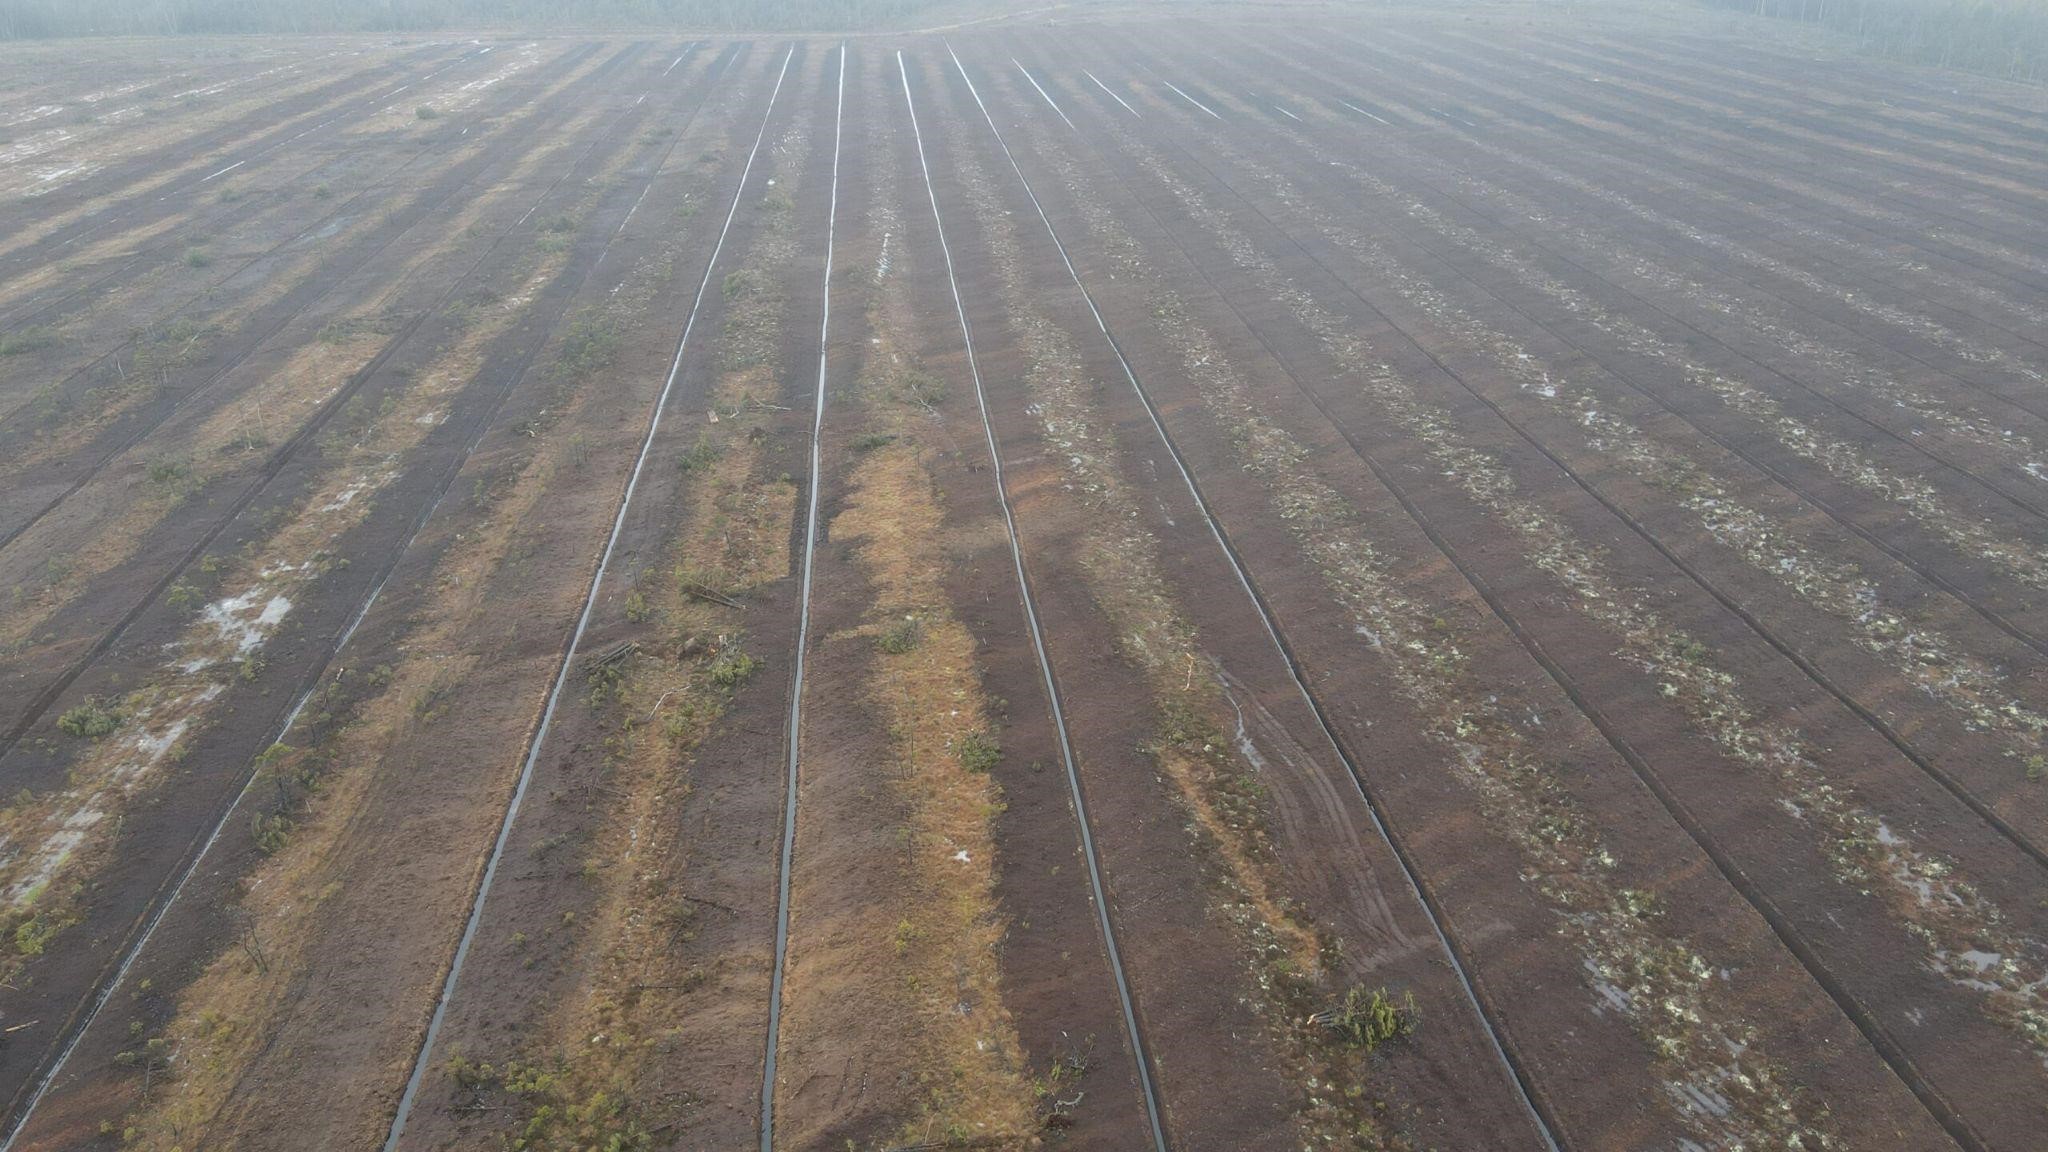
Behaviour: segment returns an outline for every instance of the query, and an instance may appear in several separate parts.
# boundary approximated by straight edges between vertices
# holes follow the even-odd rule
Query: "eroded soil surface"
[[[1059,12],[895,36],[110,41],[0,56],[0,1102],[12,1148],[2030,1149],[2048,1122],[2048,95],[1769,43],[1726,19],[1474,9],[1453,15],[1214,7],[1177,15]]]

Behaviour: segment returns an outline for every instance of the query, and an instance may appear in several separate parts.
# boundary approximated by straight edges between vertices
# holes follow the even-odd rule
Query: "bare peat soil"
[[[2048,101],[2038,91],[1803,56],[1718,17],[1491,7],[1446,15],[1216,7],[1175,19],[1105,7],[880,36],[294,39],[8,48],[0,112],[0,1087],[10,1148],[215,1148],[2031,1148],[2048,1118],[2048,342]]]

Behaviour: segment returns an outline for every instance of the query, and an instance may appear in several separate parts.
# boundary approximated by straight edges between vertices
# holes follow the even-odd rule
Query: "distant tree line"
[[[457,27],[667,27],[720,30],[845,30],[896,25],[938,5],[941,0],[0,0],[0,40],[89,35],[140,35],[419,31]]]
[[[1856,36],[1864,50],[1890,59],[1962,69],[2006,78],[2039,82],[2048,79],[2048,0],[1703,0],[1710,5],[1769,17],[1815,24]]]

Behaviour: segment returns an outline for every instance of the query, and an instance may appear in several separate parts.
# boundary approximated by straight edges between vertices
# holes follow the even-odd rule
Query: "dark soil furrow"
[[[1512,1016],[1526,1020],[1524,1028],[1519,1030],[1526,1038],[1523,1042],[1530,1044],[1532,1052],[1537,1053],[1532,1059],[1534,1066],[1540,1069],[1557,1067],[1561,1055],[1548,1047],[1542,1039],[1554,1029],[1570,1030],[1584,1025],[1567,1025],[1558,1020],[1546,1023],[1527,1022],[1528,1018],[1522,1015],[1526,1012],[1570,1012],[1569,999],[1557,1000],[1554,992],[1547,996],[1533,998],[1526,996],[1508,996],[1503,1002],[1514,1005]],[[1582,1138],[1601,1143],[1616,1139],[1623,1139],[1613,1126],[1619,1117],[1602,1115],[1597,1109],[1589,1113],[1583,1110],[1589,1103],[1575,1091],[1571,1098],[1559,1097],[1559,1105],[1567,1110],[1564,1114],[1569,1118],[1566,1130],[1569,1133],[1583,1125],[1595,1135],[1570,1137],[1573,1143]],[[1512,985],[1517,979],[1528,977],[1516,975],[1517,971],[1531,975],[1539,969],[1533,963],[1536,954],[1525,951],[1504,968],[1494,968],[1492,960],[1482,964],[1481,971],[1492,970],[1491,979]],[[1393,807],[1397,814],[1403,811],[1408,804],[1417,803],[1417,798],[1409,782],[1397,773],[1389,780],[1400,799]],[[1621,820],[1611,826],[1612,833],[1621,836],[1626,840],[1640,835],[1649,836],[1651,831],[1636,822]],[[1687,905],[1702,910],[1706,923],[1715,923],[1719,918],[1705,913],[1704,909],[1716,906],[1714,900],[1726,900],[1727,897],[1707,897],[1704,892],[1692,893],[1692,898],[1701,902]],[[1243,511],[1239,520],[1239,530],[1247,530],[1255,539],[1260,533],[1260,516],[1255,512]],[[1462,915],[1473,915],[1477,908],[1465,902],[1472,899],[1474,895],[1470,890],[1458,891],[1457,896],[1447,901],[1450,907],[1467,909]],[[1304,616],[1313,620],[1317,610],[1302,607],[1300,600],[1294,600],[1293,606],[1282,608],[1282,616]],[[1191,425],[1185,432],[1192,444],[1212,443],[1208,434]],[[1311,642],[1312,647],[1328,651],[1323,638],[1329,634],[1326,630],[1310,629],[1304,634],[1314,638]],[[1216,481],[1220,491],[1225,492],[1235,486],[1235,481],[1231,479],[1227,469],[1216,472]],[[1422,831],[1419,838],[1425,841],[1437,841],[1440,835],[1429,821],[1424,821],[1416,827],[1429,831]],[[1641,1075],[1645,1069],[1633,1068],[1625,1074],[1616,1069],[1594,1074],[1607,1080],[1617,1076]],[[1551,934],[1542,930],[1531,928],[1532,935],[1517,938],[1533,945],[1538,941],[1548,939]],[[1643,928],[1626,928],[1627,937],[1646,941],[1655,939],[1655,934],[1643,935]],[[1601,792],[1599,804],[1604,807],[1621,801],[1620,795]],[[1542,708],[1543,728],[1548,729],[1553,725],[1553,712],[1548,708]],[[1498,957],[1498,940],[1488,940],[1483,952]],[[1662,860],[1673,850],[1667,845],[1661,849],[1652,851],[1653,858]],[[1433,864],[1431,870],[1441,875],[1445,874],[1442,862],[1439,858]],[[1172,412],[1181,405],[1179,401],[1165,401],[1167,411]],[[1499,815],[1502,820],[1514,819],[1519,820],[1519,816],[1511,816],[1512,810],[1505,810]],[[1616,854],[1626,859],[1628,849],[1617,843]],[[1583,881],[1575,881],[1575,883],[1596,883],[1597,870]],[[1264,549],[1251,553],[1256,556],[1273,556],[1273,552]],[[1174,378],[1169,374],[1154,375],[1156,380],[1165,381]],[[1572,1078],[1573,1084],[1583,1084],[1585,1073]],[[1471,640],[1470,635],[1458,630],[1452,634],[1465,637],[1466,643]],[[1750,943],[1729,946],[1744,948],[1755,947],[1752,936]],[[1238,498],[1228,495],[1223,495],[1219,498],[1227,502],[1233,502]],[[1713,1025],[1717,1027],[1730,1026],[1733,1022],[1723,1021]],[[1484,851],[1469,857],[1476,860],[1485,857]],[[1668,833],[1656,833],[1660,836],[1677,834],[1678,830],[1674,828]],[[1330,675],[1330,665],[1325,664],[1322,675]],[[1571,983],[1572,977],[1567,974],[1561,976],[1565,983]],[[1506,690],[1504,681],[1497,680],[1493,682],[1501,685],[1502,691]],[[1262,358],[1269,353],[1255,352],[1251,354]],[[1432,848],[1437,851],[1441,851],[1441,846],[1433,843]],[[1502,707],[1513,707],[1503,698]],[[1231,519],[1233,514],[1226,510],[1225,519]],[[1616,922],[1618,931],[1624,927],[1623,922]],[[1804,1076],[1813,1075],[1810,1065]],[[1670,944],[1654,945],[1661,948],[1674,946]],[[1549,1073],[1539,1073],[1540,1077],[1547,1079]],[[1468,854],[1475,852],[1473,848],[1466,848]],[[1288,595],[1291,600],[1294,593],[1289,589]],[[1606,948],[1605,944],[1593,945],[1599,948]],[[1644,1118],[1638,1117],[1635,1122],[1642,1123]],[[1759,924],[1752,931],[1761,929],[1763,925]],[[1641,1137],[1639,1133],[1635,1141],[1640,1143]],[[1506,734],[1502,733],[1499,738],[1506,739]],[[1701,924],[1701,920],[1694,920],[1694,924]],[[1838,1068],[1834,1074],[1839,1074],[1842,1070]],[[1800,1044],[1794,1043],[1793,1048],[1798,1048]],[[1565,972],[1572,971],[1568,965]],[[1117,322],[1112,316],[1112,325]],[[1455,629],[1455,625],[1444,625]],[[1196,417],[1186,417],[1192,421]],[[1444,618],[1438,617],[1440,624]],[[1426,646],[1417,650],[1427,650]],[[1348,633],[1352,629],[1343,629]],[[1417,641],[1403,643],[1421,643]],[[1538,1007],[1539,1001],[1544,1007]],[[1508,802],[1503,798],[1501,803]],[[1397,511],[1395,515],[1403,515]],[[1677,899],[1675,893],[1672,898]]]
[[[442,292],[438,301],[407,319],[369,363],[323,401],[310,419],[298,427],[230,497],[187,504],[193,514],[164,524],[170,535],[156,548],[171,551],[171,562],[156,573],[127,604],[89,637],[76,637],[70,646],[84,650],[57,670],[30,670],[31,683],[18,683],[23,706],[0,739],[0,756],[7,755],[94,661],[112,649],[124,633],[237,518],[263,495],[268,484],[283,474],[303,449],[317,441],[323,428],[371,381],[378,378],[386,362],[410,341],[424,323],[450,301],[497,250],[509,231],[499,233],[492,245]],[[537,119],[565,116],[573,109],[566,101],[546,104],[532,115]],[[132,565],[121,572],[115,596],[136,587],[139,573]],[[615,55],[601,71],[608,72],[639,54],[638,48],[628,48]],[[475,179],[482,167],[461,172],[461,179],[450,181],[455,189]],[[325,286],[316,281],[306,285],[308,295],[324,291]],[[509,148],[530,142],[530,138],[507,137]],[[295,300],[294,315],[312,304],[313,300]],[[98,600],[94,616],[107,610]],[[586,81],[596,83],[602,76],[595,73]],[[490,157],[502,162],[506,155]]]
[[[496,136],[497,145],[480,151],[419,192],[364,235],[351,237],[348,247],[301,282],[256,308],[227,339],[211,341],[202,356],[167,373],[145,404],[128,408],[72,453],[33,471],[9,477],[23,503],[10,502],[8,522],[0,523],[0,548],[4,548],[97,476],[108,464],[147,440],[150,434],[219,384],[273,338],[350,281],[350,277],[466,191],[489,186],[479,179],[500,170],[530,139],[536,123],[530,118],[509,125]],[[97,387],[118,388],[119,359],[144,338],[140,333],[78,370],[56,386],[60,395],[85,393]],[[0,426],[0,454],[20,454],[79,415],[66,409],[45,418],[18,418]],[[565,97],[606,82],[621,61],[616,57],[550,106],[555,117],[570,115],[576,105]],[[318,226],[300,232],[248,263],[251,267],[279,255]],[[571,54],[563,66],[572,70],[597,49],[595,45]],[[259,269],[251,274],[250,291],[268,289]],[[219,298],[211,287],[194,300],[215,304]],[[530,98],[531,92],[513,91],[513,106]],[[176,326],[182,306],[159,324]],[[204,327],[204,313],[184,322]],[[39,507],[24,501],[48,493]]]
[[[87,214],[0,257],[0,266],[11,272],[52,259],[120,224],[130,229],[189,208],[191,199],[220,176],[274,156],[291,156],[292,143],[381,105],[391,98],[393,80],[406,80],[406,86],[479,59],[480,52],[471,48],[450,61],[441,56],[444,49],[422,49],[418,55],[435,55],[422,66],[380,68],[368,74],[354,74],[266,107],[225,125],[134,159],[58,193],[37,199],[37,215],[45,215],[58,205],[85,205],[122,194],[120,189],[191,161],[187,158],[224,147],[242,153],[240,160],[228,160],[224,154],[194,165],[173,187],[141,202],[132,197]],[[148,198],[154,188],[138,194]]]
[[[1593,716],[1621,752],[1631,760],[1632,766],[1645,777],[1644,783],[1670,803],[1679,803],[1672,794],[1664,790],[1656,774],[1650,771],[1646,760],[1635,754],[1627,740],[1584,696],[1580,685],[1571,680],[1559,665],[1552,663],[1548,667],[1562,684],[1589,708],[1594,709]],[[1788,943],[1810,963],[1813,955],[1797,932],[1791,931],[1789,919],[1763,896],[1761,889],[1749,882],[1741,870],[1737,869],[1730,875],[1748,898],[1761,901],[1759,905],[1782,934],[1788,934]],[[1849,995],[1841,983],[1823,971],[1822,980],[1848,1007],[1853,1015],[1863,1012],[1862,1023],[1877,1030],[1877,1035],[1883,1037],[1884,1033],[1855,997]],[[1720,849],[1716,840],[1704,835],[1702,825],[1692,819],[1681,804],[1675,811],[1683,823],[1689,823],[1688,831],[1703,838],[1701,844],[1721,861],[1735,869],[1732,859]],[[1495,604],[1496,611],[1532,644],[1537,644],[1522,628],[1521,623],[1497,593],[1489,595]],[[1900,1063],[1895,1065],[1909,1070],[1913,1067],[1909,1058],[1889,1040],[1880,1040],[1882,1044],[1891,1045],[1887,1055]],[[1195,171],[1202,172],[1204,180],[1215,180],[1214,174],[1201,167],[1199,163],[1190,159],[1182,162]],[[1939,1105],[1943,1098],[1930,1092],[1931,1099]],[[1475,569],[1471,573],[1475,579],[1485,580]],[[1386,483],[1398,484],[1389,472]],[[1539,645],[1531,650],[1540,656],[1543,650]],[[1965,1122],[1957,1121],[1959,1127]]]
[[[35,201],[31,220],[63,205],[81,205],[119,194],[121,187],[150,179],[155,174],[188,162],[191,156],[227,145],[244,154],[241,161],[220,160],[226,165],[241,165],[280,153],[300,138],[389,100],[393,80],[415,81],[478,58],[477,50],[464,51],[450,63],[443,48],[428,48],[413,54],[427,59],[415,65],[395,64],[348,76],[282,102],[264,105],[228,124],[122,163],[112,170]],[[11,273],[61,256],[64,250],[120,224],[135,226],[181,210],[188,198],[225,170],[202,163],[186,179],[144,204],[118,202],[68,224],[0,258],[0,268]]]
[[[588,277],[599,256],[599,237],[585,239],[566,272],[552,280],[535,305],[533,325],[484,361],[478,379],[507,381],[503,387],[474,389],[474,394],[460,398],[430,440],[442,458],[437,461],[424,460],[404,471],[396,498],[381,502],[377,514],[360,529],[367,539],[400,539],[400,546],[380,565],[367,565],[344,579],[365,589],[354,596],[335,597],[333,606],[360,601],[382,587],[403,549],[444,495],[511,392],[517,388],[576,288]],[[316,685],[331,660],[334,647],[348,639],[358,614],[328,615],[332,618],[300,627],[301,647],[288,659],[303,682]],[[102,894],[78,935],[87,936],[96,917],[110,924],[131,922],[130,936],[161,915],[160,904],[176,891],[171,880],[183,877],[185,867],[168,871],[143,913],[130,916],[119,901]],[[586,161],[633,124],[630,108],[583,150]],[[212,804],[224,813],[207,827],[217,827],[242,792],[231,775],[212,793],[225,798]],[[304,643],[307,627],[331,629],[339,637],[325,646]],[[631,205],[630,188],[613,194],[612,218],[622,219]],[[216,764],[246,764],[260,747],[261,737],[257,748],[219,757]],[[36,986],[42,996],[63,995],[65,981],[43,980]],[[572,164],[538,201],[545,204],[558,186],[582,168]],[[256,717],[241,719],[233,730],[245,743],[255,735],[248,726]],[[141,841],[151,841],[150,821],[125,832]],[[344,544],[340,551],[358,559],[370,554],[365,546]],[[208,806],[201,796],[187,794],[180,805]],[[393,530],[409,518],[414,523],[410,533]],[[188,860],[203,842],[197,840],[183,854]],[[123,860],[134,859],[133,852],[122,852]],[[65,1041],[69,1032],[59,1032],[57,1038]],[[125,965],[127,948],[118,954]]]
[[[1653,532],[1618,506],[1613,498],[1598,486],[1589,484],[1560,462],[1579,484],[1711,595],[1743,620],[1762,638],[1832,696],[1855,713],[1918,767],[2037,861],[2048,863],[2031,832],[2015,826],[1997,810],[2014,802],[2013,784],[2030,751],[2027,747],[2006,756],[2007,763],[2003,770],[1993,766],[1988,772],[1974,771],[1968,774],[1974,785],[1967,785],[1947,768],[1937,765],[1936,756],[1902,734],[1898,726],[1880,717],[1874,709],[1852,697],[1851,693],[1816,666],[1813,660],[1799,650],[1803,646],[1782,636],[1759,618],[1759,613],[1743,606],[1734,596],[1675,555]],[[1871,540],[1889,554],[1899,555],[1902,550],[1884,541],[1874,539],[1871,533],[1843,517],[1828,502],[1815,500],[1797,487],[1779,469],[1760,464],[1741,442],[1709,430],[1706,434],[1737,458],[1750,464],[1840,521],[1858,535]],[[1419,242],[1438,259],[1443,260],[1447,271],[1458,276],[1472,276],[1455,258],[1443,256],[1440,250],[1426,242]],[[1894,603],[1913,603],[1922,594],[1909,591],[1893,595]],[[1581,352],[1591,352],[1568,334],[1558,337]],[[2009,631],[2012,627],[1995,613],[1986,613],[1991,622]],[[1908,700],[1902,708],[1908,715],[1925,707]],[[1984,795],[1994,798],[1996,803],[1987,803],[1972,788],[1988,786]],[[1983,641],[1968,637],[1971,650],[1983,651]],[[1924,568],[1908,555],[1900,558],[1917,571]],[[1489,298],[1506,307],[1519,311],[1517,304],[1493,298],[1489,289]],[[2012,630],[2015,637],[2035,644],[2031,634]],[[1960,598],[1965,605],[1984,611],[1966,595]],[[2025,701],[2020,699],[2006,709],[2026,709]],[[1947,738],[1974,739],[1960,732],[1951,732]],[[1522,429],[1511,417],[1503,416],[1514,428]],[[1555,457],[1553,449],[1537,445],[1548,455]],[[1902,709],[1891,705],[1886,711],[1895,715]],[[2025,822],[2030,829],[2036,821],[2031,814]],[[1971,728],[1986,726],[1972,718]],[[1920,736],[1921,741],[1939,738],[1931,736]],[[1664,399],[1652,396],[1661,405]],[[1939,746],[1928,743],[1927,748]]]

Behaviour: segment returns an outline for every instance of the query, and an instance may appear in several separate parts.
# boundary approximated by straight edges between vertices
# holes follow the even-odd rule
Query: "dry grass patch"
[[[905,1124],[904,1140],[935,1130],[982,1138],[1024,1140],[1040,1126],[1042,1108],[1001,995],[1000,944],[1006,925],[996,906],[994,821],[1004,801],[989,771],[1000,754],[992,739],[990,705],[980,687],[974,639],[946,605],[945,515],[916,437],[922,413],[882,399],[894,392],[885,376],[862,387],[874,423],[894,439],[864,454],[852,475],[846,508],[833,522],[831,537],[852,545],[877,594],[862,629],[878,650],[867,692],[886,722],[896,763],[888,778],[910,822],[904,833],[912,889],[904,893],[888,945],[901,976],[900,992],[918,1022],[923,1114]],[[889,356],[883,345],[869,355]]]

